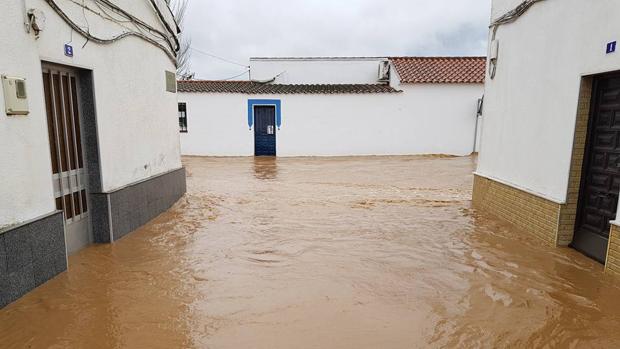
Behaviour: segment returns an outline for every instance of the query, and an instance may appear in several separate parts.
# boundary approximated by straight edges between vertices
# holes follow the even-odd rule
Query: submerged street
[[[188,194],[169,211],[115,244],[92,246],[69,258],[69,270],[0,311],[0,347],[75,348],[406,348],[429,347],[620,347],[620,282],[603,273],[603,266],[568,248],[546,248],[523,232],[472,211],[470,200],[475,159],[440,157],[362,157],[346,158],[184,158],[188,173]]]

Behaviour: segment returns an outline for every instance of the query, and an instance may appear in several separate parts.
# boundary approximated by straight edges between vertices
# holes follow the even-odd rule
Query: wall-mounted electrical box
[[[29,111],[27,93],[26,84],[26,80],[23,78],[8,77],[3,75],[1,77],[4,93],[5,111],[7,115],[28,115]]]
[[[378,80],[381,82],[386,82],[390,80],[390,62],[388,61],[381,61],[379,65],[379,69]]]
[[[173,93],[177,93],[177,82],[176,73],[174,72],[169,71],[165,71],[165,77],[166,91],[169,92]]]

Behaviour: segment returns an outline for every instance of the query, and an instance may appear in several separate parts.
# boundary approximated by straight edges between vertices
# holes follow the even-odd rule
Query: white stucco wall
[[[187,115],[188,133],[182,133],[180,137],[182,155],[229,156],[249,156],[254,154],[254,145],[253,132],[249,130],[247,119],[247,95],[239,94],[215,94],[179,93],[179,102],[187,103]]]
[[[496,77],[493,81],[487,77],[481,144],[478,173],[525,189],[560,203],[565,202],[581,76],[620,70],[620,52],[609,55],[604,51],[608,42],[620,39],[620,24],[614,16],[620,12],[620,2],[612,0],[589,1],[571,0],[546,0],[535,5],[515,23],[502,26],[496,31],[499,42],[499,57]],[[493,5],[493,19],[520,3],[516,0],[494,0]]]
[[[69,28],[43,0],[25,0],[26,8],[36,8],[43,11],[47,19],[47,26],[38,39],[24,31],[22,1],[9,1],[2,5],[0,38],[3,48],[0,58],[0,74],[27,78],[27,88],[31,113],[25,117],[7,117],[4,112],[4,96],[0,93],[0,175],[2,179],[0,183],[0,227],[18,223],[52,212],[54,208],[50,154],[41,73],[41,60],[87,69],[93,71],[104,192],[109,191],[163,172],[180,167],[176,94],[165,92],[164,70],[175,71],[174,65],[162,51],[136,38],[129,38],[111,45],[100,45],[90,42],[83,48],[85,40]],[[161,27],[147,2],[120,0],[114,2],[154,26]],[[86,12],[91,32],[105,37],[118,32]],[[70,15],[77,11],[69,0],[56,0]],[[64,44],[72,41],[74,58],[64,56]],[[75,20],[84,21],[81,10]]]
[[[397,94],[284,95],[264,95],[179,93],[179,101],[187,103],[189,133],[180,135],[183,155],[224,156],[250,156],[254,154],[254,133],[247,127],[247,99],[280,99],[282,103],[282,128],[277,131],[277,156],[328,156],[438,154],[467,155],[473,152],[477,100],[483,94],[482,84],[460,85],[402,85],[398,87],[405,92]]]
[[[283,84],[374,84],[379,83],[378,79],[379,63],[388,59],[386,58],[251,58],[250,63],[252,78],[254,80],[268,80],[277,77],[274,83]]]

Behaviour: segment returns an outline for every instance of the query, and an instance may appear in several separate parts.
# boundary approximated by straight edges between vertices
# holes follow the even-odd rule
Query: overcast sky
[[[249,64],[249,57],[280,56],[327,56],[484,55],[486,51],[487,28],[490,14],[490,0],[244,0],[191,0],[185,23],[185,33],[192,38],[192,69],[198,78],[211,79],[225,79],[244,72],[244,67],[224,62],[196,51],[200,50],[245,65]]]

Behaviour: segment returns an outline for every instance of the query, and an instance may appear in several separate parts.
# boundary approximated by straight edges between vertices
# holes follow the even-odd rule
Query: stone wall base
[[[93,209],[93,235],[95,243],[109,243],[120,239],[148,222],[174,205],[186,193],[186,173],[184,168],[180,168],[125,187],[108,193],[92,193],[91,198]]]
[[[58,211],[14,227],[8,228],[0,232],[0,308],[2,308],[61,273],[67,270],[67,254],[65,238],[65,231],[63,213]]]

